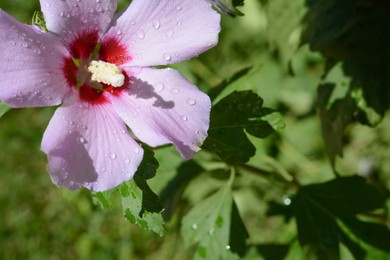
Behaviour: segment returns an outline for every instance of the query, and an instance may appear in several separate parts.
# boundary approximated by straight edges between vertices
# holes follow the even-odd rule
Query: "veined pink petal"
[[[162,69],[162,70],[147,68],[143,68],[141,72],[130,78],[130,85],[128,91],[123,91],[120,95],[110,96],[111,101],[117,112],[140,140],[151,146],[156,146],[169,143],[173,143],[184,158],[188,159],[198,150],[201,144],[206,137],[209,124],[209,118],[211,105],[209,97],[188,81],[179,73],[172,69]],[[131,76],[135,73],[129,73]]]
[[[138,167],[143,157],[143,150],[132,138],[129,134],[125,125],[117,115],[110,104],[106,104],[92,105],[86,102],[80,101],[77,95],[72,95],[55,113],[48,126],[44,135],[41,149],[48,155],[49,163],[48,167],[53,182],[59,186],[64,186],[69,189],[75,189],[83,187],[96,191],[103,191],[113,188],[123,182],[131,179]]]
[[[34,27],[23,24],[19,22],[0,9],[0,96],[0,100],[4,101],[12,107],[33,107],[57,105],[61,103],[66,93],[70,90],[67,86],[62,70],[63,64],[63,57],[69,56],[68,52],[55,36],[44,33]]]
[[[188,59],[197,55],[216,45],[220,28],[220,15],[212,9],[210,4],[203,0],[173,0],[169,1],[147,0],[134,0],[128,8],[114,23],[115,25],[109,30],[105,39],[117,38],[122,45],[129,46],[128,50],[132,59],[128,64],[134,66],[149,66],[162,65],[179,62]]]
[[[99,32],[101,34],[105,33],[111,22],[112,18],[117,6],[117,0],[54,0],[40,0],[41,7],[46,23],[48,30],[58,34],[65,43],[68,43],[78,37],[80,33],[91,32]]]

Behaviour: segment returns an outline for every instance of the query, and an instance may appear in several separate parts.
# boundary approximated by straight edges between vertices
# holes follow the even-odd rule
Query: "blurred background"
[[[167,224],[167,236],[163,238],[129,223],[123,216],[119,199],[112,199],[112,209],[102,210],[94,202],[87,190],[69,191],[58,188],[52,184],[46,169],[47,158],[40,150],[41,138],[55,108],[36,108],[32,109],[14,109],[6,113],[0,120],[0,206],[0,259],[191,259],[191,253],[183,247],[179,232],[181,216],[213,189],[223,178],[210,174],[202,175],[188,187],[173,216]],[[271,165],[283,168],[304,184],[320,182],[334,178],[325,150],[315,102],[318,84],[324,71],[324,59],[317,53],[310,52],[307,46],[303,46],[293,53],[287,53],[273,44],[274,36],[270,31],[267,17],[260,1],[247,0],[241,10],[246,16],[234,18],[224,15],[219,43],[217,47],[193,60],[172,66],[184,74],[204,91],[208,91],[241,70],[248,69],[247,74],[226,87],[217,100],[235,90],[253,90],[263,98],[266,106],[282,112],[286,130],[266,140],[251,138],[257,149],[257,153],[249,163],[266,168]],[[238,176],[234,194],[236,202],[250,235],[248,243],[253,245],[268,244],[283,245],[288,243],[297,248],[296,229],[294,221],[285,221],[281,216],[267,217],[268,202],[275,201],[285,204],[290,194],[290,187],[285,187],[269,177],[253,175]],[[343,175],[358,174],[375,178],[390,188],[390,145],[390,118],[386,116],[381,125],[374,129],[359,125],[353,125],[347,129],[345,142],[344,159],[337,161],[337,167]],[[149,182],[155,192],[161,191],[176,172],[176,168],[182,161],[176,152],[169,147],[155,151],[160,164],[157,176]],[[0,7],[21,22],[30,24],[34,12],[40,9],[38,1],[0,1]],[[279,259],[265,257],[266,248],[255,247],[247,253],[246,259]],[[288,45],[299,46],[299,38],[292,32]],[[126,7],[130,1],[119,0],[119,10]],[[374,250],[371,255],[390,259],[385,255]],[[347,258],[351,255],[342,248],[342,255]],[[285,258],[295,259],[292,250]],[[201,161],[203,154],[199,153],[196,158]],[[279,250],[289,250],[281,245]],[[291,62],[286,62],[287,57],[291,58]],[[283,30],[276,27],[271,30]],[[299,25],[296,29],[299,36]]]

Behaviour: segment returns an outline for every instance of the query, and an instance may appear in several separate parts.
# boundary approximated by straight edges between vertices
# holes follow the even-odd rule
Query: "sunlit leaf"
[[[195,255],[195,259],[223,259],[232,250],[238,249],[240,251],[241,245],[234,245],[233,247],[228,243],[236,241],[230,239],[232,220],[236,221],[237,211],[232,219],[233,198],[232,197],[230,185],[226,185],[217,192],[197,205],[183,218],[181,232],[185,245],[187,248],[194,244],[197,244],[197,249]],[[246,237],[245,231],[238,231],[241,238],[245,239]]]
[[[273,50],[278,49],[284,62],[287,63],[300,45],[301,35],[303,28],[302,20],[306,12],[305,0],[297,0],[293,1],[287,0],[273,0],[267,1],[266,8],[266,12],[268,21],[267,25],[268,39]]]
[[[143,205],[143,192],[137,185],[133,179],[130,182],[122,184],[119,188],[120,188],[121,197],[124,216],[133,224],[137,225],[148,231],[152,231],[156,233],[161,236],[165,235],[164,221],[160,213],[154,212],[145,211]]]
[[[123,210],[125,217],[132,223],[138,225],[147,230],[150,230],[162,236],[165,234],[164,221],[161,214],[163,208],[158,195],[151,190],[146,180],[154,176],[159,165],[157,161],[154,157],[154,153],[144,145],[144,157],[137,171],[132,180],[119,186],[119,189],[121,197]]]

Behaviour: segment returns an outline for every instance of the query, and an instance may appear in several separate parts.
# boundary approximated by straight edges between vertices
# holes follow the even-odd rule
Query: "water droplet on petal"
[[[177,7],[177,11],[179,11],[183,9],[181,8],[183,7],[179,6]]]
[[[169,38],[171,38],[173,35],[173,30],[168,30],[166,33],[166,37]]]
[[[114,153],[110,153],[110,155],[109,155],[111,159],[114,159],[112,160],[116,159],[117,155]]]
[[[171,59],[171,58],[170,54],[166,53],[165,52],[164,56],[163,56],[166,61],[170,61]]]
[[[185,116],[183,116],[182,119],[183,121],[187,121],[189,119]]]
[[[82,137],[79,138],[80,143],[84,144],[85,143],[85,139]]]
[[[130,164],[130,159],[126,158],[125,160],[125,164]]]
[[[178,89],[174,88],[172,90],[171,88],[171,93],[174,94],[179,94],[180,92]]]
[[[158,30],[159,29],[161,25],[159,20],[157,20],[153,22],[153,25],[154,29]]]
[[[143,31],[139,31],[137,34],[137,37],[140,39],[144,39],[145,37],[145,33]]]
[[[162,91],[163,91],[164,88],[164,84],[161,82],[160,82],[156,84],[155,87],[155,92],[158,93]]]
[[[192,98],[189,98],[186,100],[187,104],[192,106],[196,104],[196,100]]]
[[[138,148],[135,148],[134,151],[134,153],[138,154],[140,151]]]
[[[118,29],[116,33],[118,34],[116,35],[121,35],[122,34],[122,30],[120,29]]]

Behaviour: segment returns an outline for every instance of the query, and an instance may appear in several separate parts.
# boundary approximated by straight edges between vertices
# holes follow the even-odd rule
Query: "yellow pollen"
[[[123,86],[125,79],[125,78],[121,71],[116,65],[102,61],[98,61],[92,60],[88,68],[88,70],[92,75],[91,80],[97,82],[106,84],[110,85],[114,87],[119,87]]]

